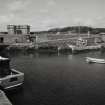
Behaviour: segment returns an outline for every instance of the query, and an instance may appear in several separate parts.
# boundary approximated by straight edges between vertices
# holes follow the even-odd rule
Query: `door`
[[[3,43],[4,42],[4,38],[2,37],[0,37],[0,43]]]

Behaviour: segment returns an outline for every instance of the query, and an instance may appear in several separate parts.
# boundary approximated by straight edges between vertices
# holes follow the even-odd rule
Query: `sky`
[[[17,25],[27,25],[27,24],[31,26],[31,31],[36,31],[47,30],[53,28],[69,26],[82,25],[94,27],[101,27],[105,28],[105,0],[0,0],[0,31],[6,31],[6,28],[8,24]]]

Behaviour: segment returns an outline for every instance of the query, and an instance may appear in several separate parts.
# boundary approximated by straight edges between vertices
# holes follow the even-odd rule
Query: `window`
[[[22,31],[20,30],[16,30],[16,34],[22,34]]]

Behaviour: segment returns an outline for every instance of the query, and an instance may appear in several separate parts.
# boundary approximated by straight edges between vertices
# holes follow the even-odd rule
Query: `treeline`
[[[51,33],[64,32],[78,33],[86,33],[90,32],[92,34],[105,33],[105,28],[94,28],[86,26],[73,26],[69,27],[57,28],[50,29],[47,31],[33,32],[30,33]]]
[[[69,32],[67,31],[74,33],[80,33],[78,32],[83,33],[88,33],[89,32],[93,34],[97,34],[103,32],[105,32],[105,28],[95,28],[84,26],[74,26],[70,27],[58,28],[51,29],[47,31],[50,32]]]

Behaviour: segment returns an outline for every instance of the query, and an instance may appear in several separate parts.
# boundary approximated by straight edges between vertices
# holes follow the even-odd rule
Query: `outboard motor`
[[[4,77],[11,74],[10,63],[10,59],[9,58],[5,58],[0,56],[0,77]]]

